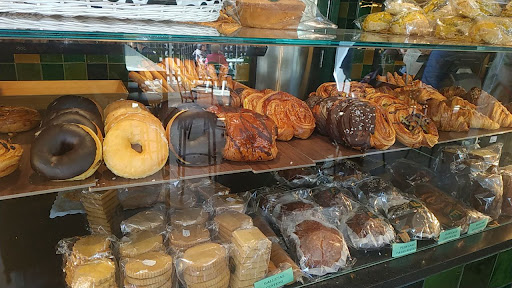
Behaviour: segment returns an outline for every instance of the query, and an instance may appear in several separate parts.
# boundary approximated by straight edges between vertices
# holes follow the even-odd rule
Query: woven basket
[[[77,17],[73,18],[57,16],[47,16],[27,14],[0,13],[0,29],[17,30],[38,30],[53,31],[86,32],[132,33],[151,34],[182,35],[193,35],[216,36],[220,35],[215,28],[198,25],[194,25],[170,22],[159,22],[136,20],[125,20],[102,18],[97,18],[93,19],[84,17]]]
[[[221,0],[204,0],[204,3],[211,5],[196,5],[192,6],[174,5],[138,4],[111,2],[107,0],[4,0],[0,0],[0,12],[17,13],[25,13],[47,15],[54,15],[72,17],[82,16],[89,17],[104,17],[121,19],[140,20],[174,21],[177,22],[211,22],[217,20],[221,9],[223,5]]]

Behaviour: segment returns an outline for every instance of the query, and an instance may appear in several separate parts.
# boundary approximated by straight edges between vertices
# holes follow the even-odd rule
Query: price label
[[[293,281],[294,280],[292,268],[290,268],[278,274],[263,279],[259,281],[254,283],[254,288],[275,288],[283,286]]]
[[[392,245],[392,257],[399,257],[414,253],[417,249],[417,240],[412,240],[412,241],[405,243],[396,243]]]
[[[489,142],[490,143],[495,143],[497,140],[497,136],[491,136]]]
[[[440,234],[439,238],[438,243],[444,243],[449,241],[454,240],[459,238],[461,233],[461,228],[459,227],[457,227],[452,229],[443,231]]]
[[[472,223],[469,225],[468,234],[472,234],[480,232],[484,230],[487,225],[488,219],[485,219]]]

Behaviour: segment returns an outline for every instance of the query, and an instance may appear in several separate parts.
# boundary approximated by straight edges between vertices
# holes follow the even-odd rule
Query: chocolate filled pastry
[[[377,149],[384,150],[388,148],[394,144],[396,136],[395,132],[386,114],[382,109],[372,102],[362,99],[349,99],[337,102],[333,105],[328,114],[327,123],[328,131],[330,138],[336,142],[358,150],[364,151],[372,147]]]
[[[471,207],[472,207],[478,211],[490,216],[491,218],[496,219],[500,216],[503,202],[503,180],[502,175],[491,173],[470,173],[471,189],[469,189]]]
[[[223,155],[224,159],[235,161],[265,161],[274,159],[278,152],[276,143],[277,135],[277,127],[273,120],[266,116],[259,114],[247,109],[219,107],[220,106],[212,106],[207,110],[214,113],[220,118],[224,118],[226,130],[226,145],[224,146]]]
[[[502,205],[501,212],[503,215],[512,216],[512,165],[510,165],[500,169],[500,173],[502,177],[503,185],[503,200]]]
[[[432,148],[438,142],[439,136],[435,123],[422,113],[418,111],[413,107],[401,104],[391,104],[386,107],[386,111],[396,133],[396,138],[403,144],[409,147],[416,148],[424,146]]]
[[[281,183],[293,188],[302,187],[312,187],[316,186],[316,182],[318,177],[318,172],[316,169],[309,167],[305,167],[303,168],[297,168],[282,170],[275,173],[275,178]]]
[[[65,110],[59,111],[44,121],[42,129],[47,126],[50,126],[56,124],[79,124],[85,126],[94,131],[101,141],[103,140],[103,136],[101,128],[97,126],[96,122],[94,122],[87,116],[92,116],[92,114],[86,112],[78,109],[69,109]],[[99,123],[103,126],[102,122]]]
[[[488,219],[488,217],[477,211],[463,205],[454,198],[446,194],[432,185],[428,184],[419,184],[414,186],[412,191],[426,206],[431,211],[432,211],[443,227],[449,229],[459,227],[461,227],[461,233],[467,233],[470,224],[486,218]]]
[[[406,232],[412,239],[433,239],[438,237],[441,231],[441,226],[435,215],[424,205],[419,201],[415,199],[411,199],[403,198],[403,201],[398,202],[396,205],[391,204],[389,209],[387,211],[386,216],[395,229],[400,233]]]
[[[393,228],[386,220],[378,216],[363,206],[361,206],[349,215],[346,219],[343,229],[346,234],[350,244],[356,249],[361,249],[365,250],[372,249],[378,249],[390,244],[394,241],[395,235]]]
[[[20,159],[21,159],[23,153],[23,149],[20,145],[16,144],[12,144],[2,140],[0,140],[0,178],[8,175],[14,172],[18,168]]]
[[[319,187],[312,190],[311,194],[315,202],[324,208],[336,208],[341,214],[345,215],[352,211],[355,207],[355,201],[352,200],[350,196],[350,191],[342,188],[332,187]]]
[[[329,111],[336,102],[341,100],[343,98],[337,97],[332,97],[322,98],[317,96],[317,98],[315,98],[309,102],[311,106],[310,107],[316,122],[316,128],[319,133],[323,135],[328,135],[327,119]]]
[[[175,110],[175,114],[169,121],[166,128],[166,136],[168,139],[170,150],[180,164],[184,165],[203,166],[218,164],[222,161],[222,150],[226,143],[224,135],[225,128],[223,123],[217,117],[214,113],[206,111],[198,107],[189,107],[189,109]]]
[[[69,181],[86,179],[94,173],[98,168],[101,162],[102,154],[101,142],[95,132],[85,126],[78,124],[54,124],[56,125],[46,126],[36,138],[31,147],[31,166],[37,173],[51,180],[62,180]]]
[[[65,95],[67,96],[62,96],[56,99],[50,103],[47,107],[47,111],[46,112],[48,116],[56,112],[61,110],[72,109],[74,108],[83,110],[92,114],[96,117],[103,119],[102,110],[100,106],[94,101],[88,98],[76,95]]]
[[[0,106],[0,133],[13,133],[22,132],[30,130],[34,128],[40,123],[41,117],[38,111],[36,110],[24,107],[4,106]]]
[[[449,86],[451,87],[446,87],[439,90],[440,93],[443,94],[446,98],[450,99],[454,97],[460,97],[467,93],[466,89],[460,86]]]
[[[404,159],[400,159],[391,165],[390,169],[392,176],[392,184],[403,191],[405,191],[410,188],[416,184],[421,183],[427,183],[433,181],[435,177],[435,173],[427,168],[423,166],[409,160]]]

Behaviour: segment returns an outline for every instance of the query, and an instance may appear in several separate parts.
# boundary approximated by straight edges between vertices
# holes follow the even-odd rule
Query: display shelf
[[[128,179],[116,176],[103,164],[94,175],[83,181],[63,182],[50,181],[39,176],[31,169],[29,156],[30,144],[34,136],[34,130],[16,135],[11,138],[12,142],[22,144],[24,151],[20,168],[15,173],[0,179],[0,200],[75,189],[89,189],[93,191],[98,191],[128,187],[143,186],[165,183],[171,181],[191,179],[228,174],[232,174],[244,172],[262,173],[296,168],[313,166],[317,163],[326,161],[358,157],[406,150],[412,149],[398,143],[386,150],[371,149],[364,152],[341,146],[334,145],[329,138],[316,134],[305,140],[297,139],[286,142],[277,142],[279,154],[274,160],[261,162],[242,162],[224,161],[220,164],[202,167],[190,167],[178,165],[176,161],[172,160],[160,171],[150,176],[140,179]],[[439,143],[446,143],[481,137],[496,135],[512,132],[512,128],[501,128],[497,130],[472,129],[467,132],[440,132]],[[2,137],[6,140],[6,134]]]
[[[153,29],[148,32],[143,29],[126,29],[110,26],[104,32],[97,28],[98,32],[82,32],[94,27],[95,19],[83,19],[82,23],[61,17],[57,26],[60,30],[42,30],[37,19],[33,25],[22,26],[18,29],[12,29],[14,21],[2,22],[6,15],[0,15],[0,38],[9,39],[26,39],[79,40],[132,42],[133,41],[156,42],[207,43],[274,45],[318,46],[363,48],[396,48],[407,49],[411,48],[432,50],[459,51],[504,52],[512,52],[512,46],[500,46],[482,43],[467,42],[461,41],[438,39],[434,37],[425,37],[372,33],[351,29],[324,29],[312,31],[278,30],[249,28],[243,27],[231,34],[225,35],[218,33],[212,33],[212,27],[192,25],[182,28],[183,24],[168,22],[154,22],[154,25],[164,25],[165,29],[157,30],[162,32],[155,33]],[[65,21],[73,21],[73,25],[65,25]],[[84,25],[84,29],[80,29],[79,24]],[[171,29],[172,25],[176,25],[177,29]],[[66,32],[65,27],[71,27]]]

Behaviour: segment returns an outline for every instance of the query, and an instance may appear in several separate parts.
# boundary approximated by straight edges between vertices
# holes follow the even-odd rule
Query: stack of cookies
[[[239,229],[232,233],[233,237],[232,238],[233,247],[232,254],[232,263],[234,267],[234,272],[231,276],[230,285],[231,288],[246,288],[253,287],[254,283],[264,278],[267,272],[268,266],[270,259],[272,242],[256,227],[245,229]]]
[[[173,228],[182,227],[186,227],[196,225],[200,225],[205,226],[208,219],[208,213],[201,208],[186,208],[188,209],[175,210],[171,217],[170,221]]]
[[[73,274],[70,286],[72,288],[92,287],[99,288],[113,288],[118,287],[116,283],[116,267],[114,262],[110,259],[102,258],[76,267]]]
[[[253,226],[252,218],[245,214],[239,212],[233,211],[228,211],[219,215],[214,218],[214,222],[216,223],[218,230],[218,234],[221,241],[226,242],[231,242],[232,232],[240,228],[245,228]]]
[[[121,231],[125,234],[134,233],[146,230],[161,231],[165,230],[165,225],[166,221],[165,213],[163,210],[155,209],[144,211],[138,213],[131,217],[121,222]]]
[[[224,195],[215,195],[211,198],[211,202],[216,215],[223,213],[227,211],[236,211],[241,213],[245,213],[246,208],[246,204],[244,199],[240,196],[236,194],[226,194]]]
[[[210,241],[210,235],[209,230],[205,228],[203,223],[203,225],[195,225],[183,227],[177,227],[172,230],[169,237],[170,245],[175,251],[187,249],[201,243],[208,242]]]
[[[215,243],[203,243],[186,250],[181,261],[180,267],[182,274],[182,279],[185,283],[187,288],[226,288],[229,286],[230,272],[228,266],[228,258],[226,250],[223,246]]]
[[[119,243],[119,251],[121,258],[129,258],[134,257],[150,252],[161,251],[165,251],[162,234],[151,231],[141,231],[140,232],[131,234],[128,236],[123,237]]]
[[[90,228],[92,233],[106,233],[110,234],[114,232],[118,232],[119,223],[115,221],[115,216],[117,209],[121,206],[117,196],[117,190],[107,190],[109,191],[93,192],[84,192],[81,196],[81,201],[85,209]]]
[[[148,288],[171,287],[173,274],[173,260],[171,256],[163,252],[147,252],[149,253],[142,254],[133,258],[127,259],[124,263],[124,288]]]

